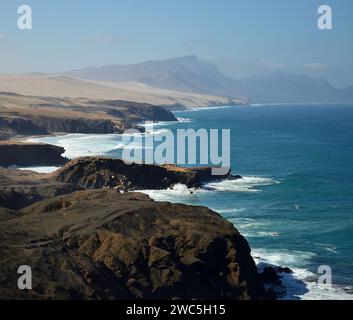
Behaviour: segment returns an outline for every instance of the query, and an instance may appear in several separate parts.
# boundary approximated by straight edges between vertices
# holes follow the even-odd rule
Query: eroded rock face
[[[58,132],[61,133],[77,133],[90,134],[88,133],[97,134],[112,134],[116,132],[121,132],[117,128],[116,124],[112,120],[100,119],[70,118],[61,117],[37,116],[31,116],[30,118],[33,123],[38,126],[44,128],[49,132],[54,133]]]
[[[65,152],[65,149],[61,147],[46,144],[36,143],[5,142],[0,142],[0,166],[4,166],[4,167],[16,165],[19,166],[61,166],[68,162],[68,159],[67,159],[61,155]]]
[[[84,98],[61,98],[26,96],[9,93],[0,92],[0,99],[1,103],[0,114],[0,139],[9,139],[15,135],[36,135],[62,133],[85,133],[100,134],[121,133],[128,128],[132,128],[138,123],[146,120],[151,121],[175,121],[177,120],[171,112],[159,106],[149,104],[115,100],[101,100],[91,101]]]
[[[122,161],[118,159],[91,157],[74,159],[68,163],[61,169],[51,174],[38,174],[34,172],[0,168],[0,207],[12,209],[21,209],[34,203],[42,200],[84,189],[100,189],[104,188],[113,189],[119,191],[132,191],[146,189],[163,189],[171,187],[177,184],[184,184],[190,187],[199,188],[204,183],[215,178],[210,167],[189,169],[177,167],[169,165],[163,166],[136,164],[127,165]],[[225,178],[231,178],[230,173],[222,177]],[[45,156],[48,160],[50,153],[45,153]],[[29,165],[28,158],[26,164]]]
[[[71,161],[52,176],[55,181],[63,182],[77,185],[83,188],[114,188],[120,190],[157,189],[165,189],[171,187],[176,184],[183,184],[190,188],[193,187],[197,188],[201,186],[203,182],[209,181],[215,178],[212,174],[210,167],[192,169],[182,168],[170,165],[163,166],[140,164],[125,164],[121,159],[116,159],[97,157],[83,157]],[[217,176],[217,179],[229,177],[230,171],[222,177]]]
[[[49,133],[45,129],[38,126],[28,119],[18,116],[4,116],[0,115],[0,140],[10,139],[14,135],[43,135]]]
[[[228,221],[205,207],[197,207],[175,204],[154,202],[144,194],[118,192],[131,188],[163,188],[174,183],[184,183],[189,186],[196,186],[209,177],[210,168],[186,169],[169,166],[126,165],[120,160],[101,158],[84,158],[72,161],[56,173],[49,175],[17,170],[0,169],[0,208],[0,280],[0,299],[174,299],[256,299],[262,297],[263,289],[247,242]],[[24,292],[16,289],[18,265],[32,266],[34,291]]]
[[[145,195],[137,193],[120,194],[113,190],[86,190],[38,202],[15,214],[4,209],[0,213],[1,222],[0,227],[0,254],[2,258],[0,264],[0,299],[16,298],[27,299],[33,298],[70,299],[140,299],[144,298],[157,299],[181,298],[186,299],[255,299],[261,297],[263,290],[248,244],[231,223],[207,208],[165,203],[154,202]],[[19,264],[27,264],[32,267],[33,277],[33,290],[27,293],[16,290],[17,276],[16,272]]]
[[[12,169],[0,168],[0,207],[17,210],[21,209],[38,201],[49,198],[70,193],[76,191],[83,189],[74,185],[50,181],[47,179],[48,175],[46,174],[41,174],[30,171],[25,171]]]

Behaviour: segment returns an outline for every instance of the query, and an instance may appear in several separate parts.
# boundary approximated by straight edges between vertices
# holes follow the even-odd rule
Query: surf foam
[[[269,178],[249,176],[245,176],[240,179],[232,180],[224,180],[217,182],[212,182],[205,185],[208,188],[221,192],[258,192],[262,191],[257,187],[271,185],[281,183],[275,179]]]
[[[333,284],[331,288],[322,289],[317,285],[318,275],[310,271],[303,266],[307,265],[314,256],[315,258],[315,254],[311,252],[295,251],[284,250],[252,249],[252,255],[260,272],[267,266],[276,266],[289,267],[293,272],[294,274],[280,273],[283,288],[285,289],[285,293],[278,299],[281,300],[353,300],[353,294],[348,293],[353,289],[348,287],[341,287]]]

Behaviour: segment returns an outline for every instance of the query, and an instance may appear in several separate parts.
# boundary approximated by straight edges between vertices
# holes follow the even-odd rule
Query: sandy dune
[[[100,99],[123,100],[161,105],[181,104],[189,108],[203,106],[229,104],[230,102],[228,98],[221,97],[210,95],[206,95],[166,90],[152,87],[138,83],[133,82],[121,83],[114,83],[91,81],[65,76],[52,76],[37,74],[19,74],[17,75],[0,75],[0,91],[7,92],[12,92],[25,95],[56,97],[67,97],[74,98],[83,97],[89,99]]]

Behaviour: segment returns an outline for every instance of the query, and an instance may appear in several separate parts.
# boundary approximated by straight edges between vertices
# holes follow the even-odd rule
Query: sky
[[[142,61],[164,59],[193,54],[214,64],[224,73],[235,78],[242,78],[255,74],[280,70],[284,72],[303,73],[317,77],[322,76],[338,87],[353,85],[353,0],[135,0],[49,0],[0,0],[0,73],[45,72],[55,72],[91,66],[137,63]],[[321,30],[317,27],[318,7],[323,4],[330,5],[333,13],[333,30]],[[19,6],[26,4],[32,7],[33,30],[19,30],[17,26],[18,15],[17,10]]]

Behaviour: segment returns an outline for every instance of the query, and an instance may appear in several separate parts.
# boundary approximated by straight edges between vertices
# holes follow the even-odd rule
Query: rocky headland
[[[25,167],[29,166],[61,166],[68,162],[68,159],[67,159],[61,155],[65,152],[64,148],[52,145],[37,143],[26,143],[7,141],[0,141],[0,166],[4,167],[13,166],[21,166]]]
[[[247,300],[268,298],[263,285],[264,277],[258,273],[247,242],[230,222],[208,208],[157,202],[136,191],[147,189],[165,189],[181,183],[190,188],[201,188],[203,184],[214,179],[210,167],[186,169],[170,165],[159,166],[140,163],[126,164],[122,160],[99,157],[80,158],[70,161],[62,156],[65,149],[51,145],[10,141],[14,136],[45,135],[61,133],[120,133],[144,120],[163,121],[176,121],[173,114],[158,106],[120,101],[91,101],[81,98],[74,99],[33,97],[0,92],[0,139],[7,140],[0,143],[0,178],[0,299],[221,299]],[[17,289],[17,268],[21,265],[31,265],[33,277],[33,290],[21,291]],[[41,174],[8,168],[14,166],[63,166],[53,174]],[[238,179],[229,172],[216,179]]]
[[[176,184],[183,184],[190,188],[201,188],[202,184],[215,179],[212,175],[212,167],[207,167],[195,168],[191,169],[178,167],[173,165],[155,165],[135,163],[127,164],[123,160],[100,157],[82,157],[71,161],[61,169],[52,174],[51,178],[62,183],[73,184],[83,188],[111,188],[122,191],[126,191],[152,189],[165,189],[173,187]],[[230,178],[231,174],[230,170],[225,175],[216,177],[219,179]]]
[[[216,213],[204,207],[197,207],[175,204],[154,202],[145,195],[138,193],[127,193],[121,194],[113,190],[84,190],[40,201],[19,211],[0,209],[0,252],[1,256],[0,273],[1,280],[0,295],[2,299],[184,299],[257,299],[263,297],[263,287],[259,277],[247,242],[231,224]],[[19,264],[27,264],[33,268],[33,290],[26,292],[16,290],[17,270]]]
[[[61,156],[66,150],[59,147],[36,143],[23,143],[26,137],[32,136],[51,135],[67,133],[100,134],[106,134],[123,133],[126,129],[137,128],[137,123],[145,121],[178,121],[173,114],[162,107],[144,103],[115,100],[91,100],[83,98],[60,98],[27,96],[5,92],[0,92],[0,166],[6,167],[11,166],[63,166],[68,160]],[[140,131],[144,130],[141,126]]]
[[[177,183],[185,183],[196,188],[207,178],[211,168],[183,169],[172,166],[158,166],[138,164],[126,165],[120,160],[104,158],[80,158],[67,163],[63,168],[51,174],[37,174],[33,172],[8,169],[0,169],[0,254],[2,258],[0,264],[0,275],[2,282],[0,289],[0,298],[7,299],[179,299],[259,299],[264,297],[263,285],[251,255],[248,243],[228,221],[208,208],[156,202],[142,193],[124,191],[149,188],[164,188]],[[33,290],[25,292],[16,289],[17,267],[24,264],[31,266],[33,274]]]
[[[59,98],[27,96],[12,93],[0,92],[0,140],[10,139],[17,135],[23,136],[56,134],[61,133],[84,133],[101,134],[122,133],[124,130],[135,127],[136,123],[144,121],[175,121],[177,120],[171,112],[159,106],[149,104],[115,100],[91,100],[83,98]]]
[[[210,167],[188,169],[170,165],[163,166],[142,164],[126,164],[122,160],[102,157],[83,157],[70,161],[60,169],[50,174],[40,174],[30,171],[23,171],[4,168],[0,169],[0,207],[4,207],[14,209],[20,209],[41,200],[68,193],[75,191],[87,189],[110,189],[120,192],[124,192],[151,189],[164,189],[171,188],[177,184],[184,184],[190,188],[200,188],[206,182],[212,179]],[[225,178],[231,178],[230,172],[222,177]]]

